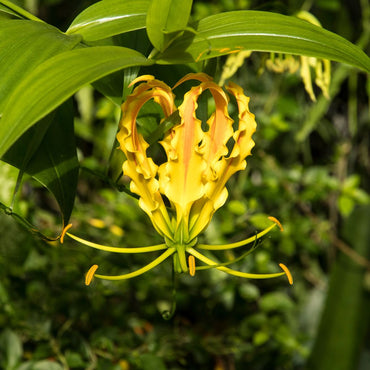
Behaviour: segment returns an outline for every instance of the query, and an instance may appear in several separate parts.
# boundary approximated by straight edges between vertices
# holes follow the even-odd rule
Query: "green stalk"
[[[4,5],[6,7],[23,18],[38,22],[45,23],[45,22],[31,13],[20,7],[16,5],[10,1],[6,0],[0,0],[0,4]]]

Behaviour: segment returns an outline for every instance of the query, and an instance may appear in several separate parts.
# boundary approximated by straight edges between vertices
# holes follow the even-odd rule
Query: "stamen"
[[[60,242],[62,245],[64,241],[64,237],[67,231],[72,227],[72,223],[71,223],[67,225],[66,225],[62,231],[60,238]]]
[[[98,267],[98,265],[94,264],[88,271],[86,274],[85,281],[85,285],[89,286],[91,282]]]
[[[274,223],[259,233],[254,236],[238,242],[228,244],[220,245],[215,245],[199,244],[197,245],[197,249],[210,250],[223,250],[236,248],[241,247],[256,241],[258,239],[265,235],[272,229],[276,226],[280,227],[280,223],[276,222],[277,221],[275,218],[274,220],[270,220],[274,222]]]
[[[195,259],[193,255],[189,255],[188,259],[189,271],[190,276],[194,276],[195,274]]]
[[[157,258],[150,263],[143,267],[137,270],[127,274],[114,276],[106,275],[100,275],[96,274],[95,277],[98,278],[108,280],[123,280],[138,276],[152,269],[158,265],[162,262],[168,257],[172,255],[176,250],[175,248],[169,248]]]
[[[167,248],[167,245],[163,243],[163,244],[156,245],[144,247],[123,248],[119,247],[114,247],[110,246],[102,245],[88,241],[69,233],[67,233],[68,236],[77,241],[83,244],[93,248],[109,252],[118,253],[143,253],[157,251],[162,250]]]
[[[279,227],[281,231],[284,231],[283,227],[279,220],[276,218],[272,216],[269,216],[268,219],[275,223]]]
[[[280,263],[279,265],[285,273],[288,279],[290,285],[293,285],[293,279],[291,274],[289,270],[284,264]]]
[[[218,263],[214,261],[203,255],[194,249],[190,248],[186,250],[189,253],[200,260],[208,265],[213,267],[219,270],[229,274],[232,275],[245,278],[258,279],[265,279],[277,277],[282,276],[286,274],[285,271],[281,273],[263,274],[259,274],[247,273],[238,271],[222,266],[218,266]]]

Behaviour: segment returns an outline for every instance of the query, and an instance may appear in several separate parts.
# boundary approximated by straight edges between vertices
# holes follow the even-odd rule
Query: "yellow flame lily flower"
[[[329,93],[331,77],[331,65],[329,60],[325,59],[320,59],[313,57],[304,56],[302,55],[299,57],[300,61],[294,56],[285,54],[279,54],[271,53],[271,58],[266,61],[266,66],[268,69],[277,73],[282,73],[288,70],[292,75],[300,68],[300,75],[304,84],[305,89],[312,101],[316,101],[316,97],[313,89],[311,71],[312,69],[315,74],[315,83],[321,90],[325,98],[329,99]],[[322,27],[319,21],[310,13],[306,11],[300,11],[296,16],[301,19],[313,24],[318,27]]]
[[[93,265],[86,276],[86,284],[90,283],[93,276],[104,279],[115,280],[127,279],[141,274],[153,268],[172,255],[175,272],[188,272],[193,276],[196,270],[205,266],[195,266],[195,258],[210,268],[215,268],[232,275],[247,278],[265,278],[276,277],[286,274],[291,283],[291,276],[287,268],[280,263],[283,272],[268,274],[255,274],[237,271],[227,267],[227,263],[219,263],[202,254],[199,250],[225,250],[244,246],[250,243],[255,243],[243,256],[254,250],[257,245],[256,241],[276,226],[282,227],[277,220],[271,217],[272,224],[257,235],[237,243],[212,246],[198,243],[197,237],[209,224],[213,215],[225,202],[228,196],[228,192],[225,186],[229,178],[238,171],[245,169],[247,156],[251,154],[254,143],[252,136],[256,129],[255,117],[248,109],[249,98],[245,96],[241,87],[231,82],[225,87],[228,94],[207,75],[203,73],[193,73],[185,76],[172,89],[164,83],[147,74],[134,80],[131,85],[140,83],[122,105],[122,115],[117,136],[120,147],[126,157],[123,166],[123,173],[131,179],[130,190],[139,196],[139,205],[147,214],[156,230],[165,240],[163,244],[153,246],[133,248],[120,248],[101,245],[84,240],[64,230],[62,242],[65,234],[84,244],[101,250],[120,253],[140,253],[164,250],[162,254],[150,263],[136,271],[118,276],[111,276],[95,274],[98,265]],[[144,104],[152,98],[163,110],[164,120],[177,110],[182,122],[165,133],[163,139],[160,143],[166,152],[167,161],[159,165],[146,153],[149,145],[137,129],[137,116]],[[203,129],[201,120],[197,118],[196,113],[198,99],[204,91],[209,91],[215,102],[215,111],[207,121],[207,129]],[[185,94],[182,104],[177,108],[172,90],[187,80],[195,80],[199,82]],[[229,94],[235,98],[239,110],[237,128],[228,113]]]

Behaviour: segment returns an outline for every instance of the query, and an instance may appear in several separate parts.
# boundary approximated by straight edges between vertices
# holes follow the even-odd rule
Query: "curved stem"
[[[83,244],[93,248],[109,252],[118,253],[143,253],[157,251],[161,250],[166,249],[168,248],[166,244],[162,244],[144,247],[123,248],[110,246],[102,245],[85,240],[72,234],[67,232],[66,234],[73,239]]]
[[[45,22],[31,13],[20,7],[10,1],[6,0],[1,0],[0,3],[2,4],[9,9],[23,18],[34,21],[39,21],[37,22],[45,23]]]
[[[114,276],[104,275],[95,274],[94,277],[107,280],[123,280],[138,276],[152,269],[158,265],[175,252],[175,248],[169,248],[157,258],[147,265],[133,272],[127,274]]]
[[[194,249],[190,247],[187,251],[187,252],[200,260],[210,266],[215,266],[213,267],[228,274],[232,275],[245,278],[260,279],[265,279],[277,277],[282,276],[286,274],[285,272],[269,274],[257,274],[241,272],[222,266],[218,266],[218,263],[212,260],[198,252]]]

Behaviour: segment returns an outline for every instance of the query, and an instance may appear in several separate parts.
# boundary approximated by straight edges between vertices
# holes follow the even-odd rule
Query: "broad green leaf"
[[[6,151],[25,131],[72,95],[83,86],[114,72],[127,67],[149,65],[153,63],[141,54],[133,50],[121,47],[109,46],[100,46],[71,50],[60,54],[47,60],[36,68],[25,78],[21,82],[7,101],[0,124],[0,156],[2,156]]]
[[[54,114],[50,114],[45,117],[37,124],[27,131],[5,154],[1,159],[6,162],[19,169],[19,171],[13,193],[12,207],[13,206],[16,195],[21,187],[23,176],[27,172],[27,168],[29,163],[38,149],[51,123]]]
[[[57,201],[62,213],[63,223],[66,224],[72,211],[77,184],[79,164],[77,158],[74,136],[73,123],[73,104],[71,99],[70,99],[21,136],[18,140],[3,157],[3,160],[35,178],[52,193]]]
[[[28,75],[40,64],[47,59],[55,55],[75,47],[81,40],[81,36],[67,36],[54,27],[38,22],[22,20],[2,20],[0,23],[0,113],[2,113],[5,102],[14,89],[23,78]]]
[[[114,35],[139,29],[145,28],[146,13],[149,5],[149,0],[103,0],[91,6],[83,11],[75,18],[66,32],[68,34],[72,34],[77,33],[83,36],[84,41],[93,41],[103,39]]]
[[[126,93],[124,85],[124,81],[128,79],[125,77],[133,71],[127,72],[130,68],[126,68],[126,69],[113,73],[94,83],[93,86],[104,95],[118,105],[122,105],[123,97]],[[118,35],[99,41],[99,44],[104,41],[104,45],[121,46],[133,49],[145,55],[150,51],[152,47],[144,29],[142,29]],[[137,75],[140,69],[139,65],[131,68],[136,71],[136,75],[128,81],[127,86]]]
[[[193,28],[197,31],[196,35],[188,32],[173,42],[167,50],[161,55],[157,56],[157,63],[182,63],[199,61],[244,50],[286,53],[311,56],[328,59],[349,64],[370,72],[370,60],[362,50],[343,38],[333,33],[297,18],[268,12],[254,11],[233,11],[210,16],[198,22]]]
[[[146,24],[148,36],[150,40],[156,49],[163,51],[175,37],[177,37],[180,32],[184,31],[187,26],[192,4],[192,0],[152,0],[147,15]]]

